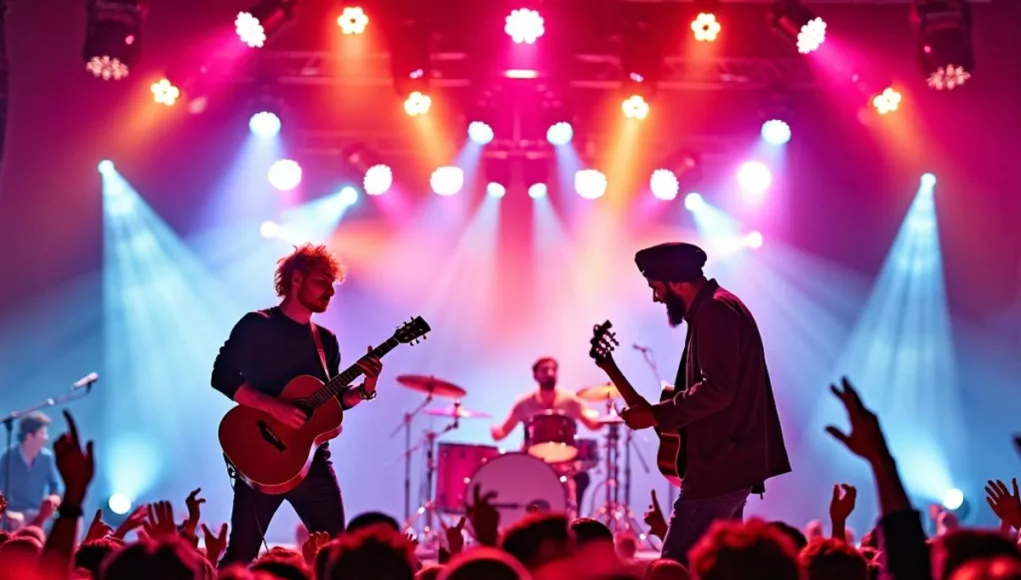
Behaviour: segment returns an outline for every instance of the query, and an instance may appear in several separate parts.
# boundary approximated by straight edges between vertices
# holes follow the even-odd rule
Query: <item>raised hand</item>
[[[326,532],[312,532],[304,542],[301,547],[301,552],[306,563],[312,565],[320,549],[330,541],[330,535]]]
[[[827,426],[826,430],[829,434],[842,443],[853,453],[874,464],[889,453],[877,416],[865,406],[849,380],[845,377],[840,388],[834,385],[830,385],[830,390],[843,404],[847,412],[850,424],[850,432],[846,434],[833,426]]]
[[[201,524],[201,529],[203,533],[207,561],[211,563],[215,567],[226,548],[228,525],[224,522],[220,528],[219,535],[214,535],[205,524]]]
[[[855,507],[857,491],[855,487],[848,484],[833,485],[833,493],[829,509],[831,520],[839,520],[845,522]],[[843,494],[840,493],[843,489]]]
[[[195,535],[201,516],[201,505],[205,503],[206,499],[197,496],[201,492],[201,488],[197,488],[190,493],[186,499],[186,505],[188,512],[187,518],[182,525],[189,534]]]
[[[1007,487],[1002,480],[989,480],[985,488],[987,495],[987,502],[996,516],[1000,518],[1004,525],[1008,525],[1015,529],[1021,530],[1021,495],[1019,491],[1018,481],[1015,477],[1012,481],[1013,494],[1009,492]]]
[[[160,501],[147,505],[147,519],[142,523],[147,536],[151,539],[156,540],[164,537],[175,536],[178,534],[175,522],[171,503],[166,501]]]
[[[113,533],[113,537],[123,540],[130,532],[143,527],[148,513],[148,506],[143,504],[135,508],[132,512],[120,525]]]
[[[0,493],[0,515],[2,515],[4,511],[5,511],[7,506],[7,502],[6,498],[3,493]]]
[[[482,545],[492,547],[496,546],[499,536],[499,513],[491,502],[498,496],[494,490],[482,495],[480,485],[476,485],[472,491],[473,502],[466,506],[466,515],[472,525],[472,529],[476,540]]]
[[[658,501],[656,492],[653,488],[651,492],[651,502],[648,510],[644,514],[643,520],[649,527],[649,534],[660,538],[661,540],[665,538],[666,532],[668,527],[665,518]]]
[[[441,525],[444,531],[448,547],[448,554],[452,556],[461,553],[464,547],[464,538],[463,534],[467,520],[465,516],[461,516],[456,525],[452,527],[448,527],[441,521]]]
[[[68,431],[61,435],[53,445],[56,466],[66,486],[65,496],[72,504],[79,505],[84,499],[86,491],[94,476],[94,466],[93,441],[88,441],[83,449],[80,442],[77,426],[69,411],[64,410],[63,414],[68,425]]]
[[[97,509],[93,519],[87,531],[83,542],[105,538],[113,532],[113,529],[102,520],[102,509]]]

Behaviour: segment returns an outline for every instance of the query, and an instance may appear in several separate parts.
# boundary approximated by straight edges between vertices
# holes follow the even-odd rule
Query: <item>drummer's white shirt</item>
[[[580,420],[585,409],[583,402],[572,392],[565,389],[555,388],[552,405],[545,405],[540,401],[538,389],[521,397],[515,401],[512,413],[515,419],[523,423],[535,415],[551,410],[563,412],[567,416],[577,420]]]

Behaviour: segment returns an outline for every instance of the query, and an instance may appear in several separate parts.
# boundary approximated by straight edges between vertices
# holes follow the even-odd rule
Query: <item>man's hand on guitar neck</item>
[[[357,366],[361,369],[365,377],[364,386],[365,393],[371,393],[375,391],[379,375],[382,370],[382,363],[379,357],[374,356],[370,356],[374,348],[370,344],[367,351],[368,355],[364,357],[357,362]]]

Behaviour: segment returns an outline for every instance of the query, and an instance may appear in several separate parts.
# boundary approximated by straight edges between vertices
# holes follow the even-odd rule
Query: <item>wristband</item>
[[[56,511],[56,519],[77,519],[83,516],[83,510],[78,506],[69,505],[65,504],[61,504]]]
[[[371,393],[366,390],[364,382],[357,388],[357,392],[363,401],[368,401],[373,399],[376,397],[377,393],[374,389]]]

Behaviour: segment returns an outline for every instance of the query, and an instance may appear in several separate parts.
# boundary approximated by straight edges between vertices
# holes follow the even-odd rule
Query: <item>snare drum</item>
[[[559,463],[574,460],[578,453],[578,449],[575,441],[576,423],[574,419],[565,415],[561,412],[549,410],[534,416],[527,420],[525,424],[525,448],[528,453],[548,463]]]
[[[475,486],[479,486],[480,496],[495,491],[495,497],[491,502],[500,514],[500,522],[502,526],[509,526],[530,513],[566,513],[569,506],[567,489],[561,482],[560,477],[551,466],[541,460],[524,453],[506,453],[483,464],[472,477],[468,486],[468,497],[470,502]]]
[[[494,446],[454,443],[438,443],[437,459],[436,507],[441,513],[456,514],[463,513],[468,488],[467,484],[474,473],[489,460],[500,456],[500,450]]]

